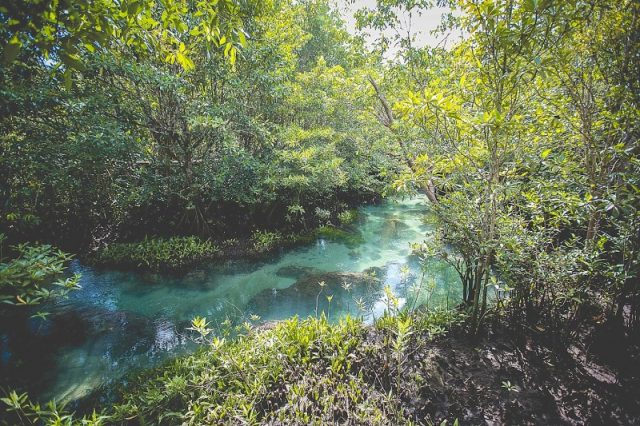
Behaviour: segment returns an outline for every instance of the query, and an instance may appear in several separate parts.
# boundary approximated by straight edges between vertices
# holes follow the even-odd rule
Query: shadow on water
[[[358,221],[349,232],[327,228],[309,245],[285,251],[261,261],[233,261],[197,268],[181,276],[93,269],[74,261],[72,271],[82,273],[81,290],[50,307],[52,314],[48,321],[24,318],[0,318],[0,386],[28,391],[37,398],[73,401],[86,397],[99,388],[119,380],[128,372],[155,365],[171,357],[194,349],[186,330],[193,316],[205,316],[213,324],[220,324],[228,318],[244,320],[255,314],[263,321],[280,320],[296,315],[305,317],[325,311],[333,322],[348,313],[370,320],[383,314],[386,305],[383,289],[388,285],[403,305],[452,305],[459,297],[458,277],[451,267],[433,260],[424,266],[411,254],[410,243],[424,241],[433,227],[423,220],[426,206],[422,198],[361,207]]]

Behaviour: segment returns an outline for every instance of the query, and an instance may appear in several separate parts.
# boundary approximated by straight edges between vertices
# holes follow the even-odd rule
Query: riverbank
[[[144,380],[125,397],[125,403],[138,405],[129,415],[161,423],[168,410],[160,404],[145,404],[145,397],[135,393],[150,388],[160,393],[171,383],[187,377],[184,389],[196,393],[180,402],[180,394],[165,400],[180,421],[190,420],[239,424],[246,420],[268,425],[274,422],[289,424],[316,422],[320,424],[440,424],[444,421],[466,424],[637,424],[640,419],[640,377],[638,373],[638,344],[621,340],[614,358],[607,356],[600,327],[592,328],[568,347],[558,347],[548,333],[515,331],[500,320],[494,321],[481,337],[475,340],[453,314],[432,314],[406,318],[384,318],[370,328],[346,321],[332,329],[322,321],[290,322],[277,326],[274,330],[251,336],[238,346],[210,349],[192,359],[180,361],[149,380]],[[232,391],[215,386],[217,374],[230,380],[249,381]],[[275,347],[285,360],[260,364],[266,354]],[[212,403],[199,417],[189,408],[204,401]],[[190,366],[179,374],[174,369],[177,365]],[[193,365],[201,365],[199,374],[193,375]],[[257,344],[257,353],[247,348]],[[225,368],[229,363],[236,363],[235,367]]]
[[[221,239],[205,239],[195,236],[176,236],[165,238],[152,238],[146,237],[142,240],[131,242],[113,242],[104,246],[93,252],[81,257],[84,263],[99,267],[124,270],[175,273],[185,273],[191,268],[195,268],[207,263],[241,259],[249,259],[254,260],[266,257],[277,251],[312,243],[320,237],[331,241],[341,241],[348,245],[355,246],[363,242],[363,238],[353,225],[358,219],[358,209],[348,209],[326,218],[325,222],[308,229],[288,230],[255,231],[250,235],[239,235],[233,238]],[[374,205],[381,201],[377,200]]]
[[[121,389],[117,404],[104,412],[103,424],[382,424],[474,424],[596,424],[619,425],[637,424],[640,419],[638,360],[638,344],[629,338],[618,340],[617,348],[607,347],[605,329],[609,326],[592,324],[568,347],[557,346],[551,334],[529,330],[515,330],[499,318],[493,318],[480,336],[471,337],[462,313],[440,311],[418,312],[411,315],[385,316],[370,327],[349,317],[332,326],[325,318],[290,319],[265,328],[248,327],[234,340],[211,338],[202,350],[131,378],[129,384]],[[607,352],[616,349],[615,357]]]

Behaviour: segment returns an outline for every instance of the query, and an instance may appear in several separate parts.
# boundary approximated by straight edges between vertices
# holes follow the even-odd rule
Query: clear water
[[[234,322],[250,320],[254,323],[288,318],[295,315],[306,317],[324,311],[332,321],[349,313],[371,320],[382,314],[387,305],[383,288],[389,285],[401,305],[453,306],[460,296],[460,285],[455,271],[446,264],[433,261],[423,267],[411,253],[410,243],[420,242],[429,237],[434,228],[423,220],[426,209],[424,198],[388,201],[380,205],[366,206],[360,209],[360,216],[354,227],[354,235],[359,235],[358,242],[320,238],[309,245],[288,250],[259,262],[235,261],[196,269],[183,276],[97,270],[75,262],[71,268],[82,275],[82,289],[56,305],[50,321],[30,320],[26,326],[30,336],[12,338],[0,323],[1,364],[5,370],[19,371],[27,386],[38,399],[76,400],[86,396],[97,388],[120,378],[129,371],[154,365],[170,356],[190,350],[193,346],[187,328],[194,316],[205,316],[215,328],[227,319]]]

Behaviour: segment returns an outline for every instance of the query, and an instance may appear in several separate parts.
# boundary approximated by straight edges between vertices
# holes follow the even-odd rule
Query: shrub
[[[49,245],[42,245],[34,246],[22,244],[15,247],[17,257],[5,263],[0,263],[0,301],[12,305],[38,305],[54,297],[65,296],[70,291],[78,288],[79,274],[69,278],[64,278],[65,264],[71,259],[71,255],[58,250]]]
[[[389,403],[387,394],[366,381],[359,371],[358,360],[367,330],[359,321],[347,318],[334,325],[329,324],[325,317],[302,320],[295,318],[280,323],[270,330],[247,334],[231,341],[213,338],[208,348],[191,356],[179,358],[151,375],[144,376],[125,391],[124,401],[114,407],[113,420],[141,421],[160,424],[330,424],[350,421],[360,424],[382,423],[380,419],[399,412],[396,401]]]
[[[331,213],[329,210],[323,209],[319,207],[315,207],[315,215],[319,223],[328,223],[331,217]]]

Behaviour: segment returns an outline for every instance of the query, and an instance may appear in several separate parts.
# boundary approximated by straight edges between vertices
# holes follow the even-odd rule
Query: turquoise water
[[[266,321],[285,319],[295,315],[303,317],[324,312],[334,321],[348,313],[371,320],[383,313],[387,305],[383,289],[389,285],[401,305],[453,306],[459,298],[460,286],[456,272],[446,264],[433,261],[423,266],[411,253],[410,244],[428,239],[434,228],[424,221],[425,199],[389,201],[382,204],[362,207],[353,231],[360,238],[343,241],[320,238],[306,246],[290,249],[259,262],[235,261],[195,269],[182,276],[97,270],[75,262],[72,266],[73,272],[82,273],[82,289],[55,305],[50,321],[32,320],[27,326],[35,343],[25,343],[30,355],[21,365],[29,377],[27,387],[41,399],[75,400],[86,396],[101,386],[121,378],[129,371],[154,365],[170,356],[190,350],[193,336],[186,329],[194,316],[205,316],[216,329],[227,319],[234,323],[249,321],[257,325]],[[7,368],[18,358],[16,345],[5,335],[4,363]]]

